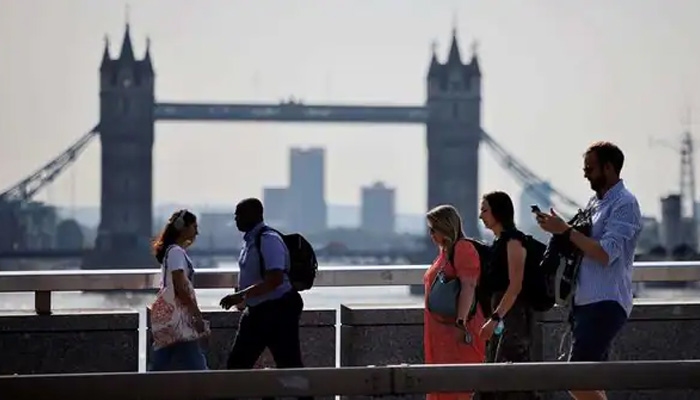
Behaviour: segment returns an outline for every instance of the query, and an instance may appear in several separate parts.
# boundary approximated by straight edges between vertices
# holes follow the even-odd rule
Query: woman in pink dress
[[[475,300],[475,289],[480,273],[480,261],[477,251],[471,243],[464,239],[461,217],[455,208],[449,205],[441,205],[427,212],[427,220],[431,238],[439,249],[439,254],[424,276],[425,293],[424,340],[425,362],[429,364],[452,364],[483,363],[485,359],[485,342],[479,336],[479,331],[484,323],[484,316],[480,308],[476,306],[476,313],[470,316],[470,311]],[[459,278],[461,289],[457,302],[457,318],[448,318],[432,312],[428,309],[428,297],[432,285],[441,269],[448,278]],[[468,400],[472,398],[472,393],[434,393],[427,395],[427,400]]]

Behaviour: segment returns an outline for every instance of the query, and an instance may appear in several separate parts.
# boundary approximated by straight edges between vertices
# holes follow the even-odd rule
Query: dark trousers
[[[242,313],[233,346],[229,354],[227,362],[227,369],[252,369],[265,348],[269,349],[278,368],[303,368],[300,346],[299,327],[300,318],[303,308],[303,301],[298,292],[293,290],[276,300],[270,300],[255,306],[249,307]],[[302,399],[312,399],[312,397],[302,397]]]
[[[615,301],[602,301],[581,306],[574,306],[570,318],[572,329],[572,346],[569,361],[595,362],[607,361],[612,343],[627,321],[627,315],[623,307]]]
[[[532,353],[532,345],[535,322],[534,313],[525,301],[518,298],[515,303],[504,317],[504,331],[500,336],[491,338],[487,345],[487,362],[494,363],[519,362],[530,362],[536,359]],[[541,398],[536,392],[492,392],[492,393],[479,393],[479,399],[484,400],[533,400]],[[494,311],[500,302],[503,294],[499,293],[494,295],[492,303]]]

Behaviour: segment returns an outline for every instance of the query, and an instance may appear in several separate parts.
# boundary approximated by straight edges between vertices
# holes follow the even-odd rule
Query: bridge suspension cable
[[[497,142],[495,141],[493,137],[486,132],[482,130],[482,140],[495,154],[500,165],[513,175],[522,185],[531,187],[537,200],[546,203],[550,203],[549,194],[544,191],[541,184],[547,182],[538,176]],[[582,207],[577,202],[559,190],[550,185],[551,195],[557,199],[566,206],[576,210]]]
[[[32,199],[34,195],[56,179],[66,168],[76,161],[78,157],[87,146],[98,134],[99,124],[92,129],[59,155],[31,175],[0,194],[0,201],[17,201],[24,202]],[[537,184],[545,182],[502,146],[490,135],[482,129],[482,140],[495,154],[500,165],[513,175],[520,184],[532,187],[536,198],[543,203],[549,203],[548,194]],[[579,204],[559,190],[551,186],[551,194],[566,206],[576,209],[580,208]]]
[[[25,202],[31,200],[36,193],[41,190],[56,179],[64,170],[72,164],[91,141],[98,134],[99,124],[92,129],[59,155],[31,175],[0,194],[0,201],[15,202]]]

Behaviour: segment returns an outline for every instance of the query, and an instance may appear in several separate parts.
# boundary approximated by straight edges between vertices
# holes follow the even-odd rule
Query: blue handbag
[[[461,284],[459,278],[450,278],[445,275],[444,266],[437,274],[435,279],[432,284],[428,296],[427,306],[429,311],[438,315],[456,320],[457,316],[457,305],[461,289]]]

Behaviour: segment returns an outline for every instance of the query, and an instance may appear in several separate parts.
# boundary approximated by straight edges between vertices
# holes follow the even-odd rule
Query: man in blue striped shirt
[[[579,270],[572,314],[573,338],[570,361],[607,361],[610,345],[629,317],[633,305],[632,284],[633,263],[636,244],[641,230],[641,212],[636,197],[626,189],[619,175],[625,159],[622,151],[614,144],[607,142],[599,142],[589,146],[584,159],[584,174],[595,194],[588,203],[592,210],[592,229],[590,238],[573,229],[552,210],[550,214],[538,213],[537,220],[542,229],[553,234],[563,234],[585,254]],[[570,394],[577,400],[607,399],[604,391],[577,391]]]

